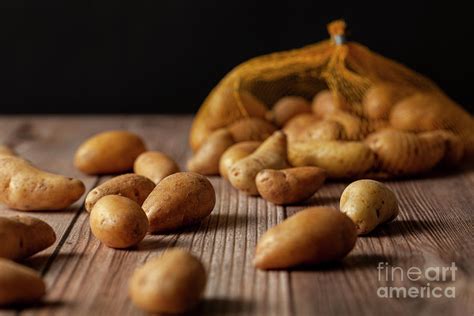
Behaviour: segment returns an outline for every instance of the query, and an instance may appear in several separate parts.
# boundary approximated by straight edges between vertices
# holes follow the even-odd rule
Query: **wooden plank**
[[[436,174],[430,178],[387,182],[399,197],[401,214],[398,219],[367,236],[359,238],[355,249],[342,263],[301,270],[264,272],[255,270],[252,265],[255,244],[265,231],[301,209],[313,205],[327,205],[336,207],[346,183],[327,183],[310,201],[291,207],[277,207],[258,198],[250,197],[236,191],[226,182],[216,177],[210,178],[217,192],[217,204],[212,214],[199,225],[187,229],[178,234],[148,236],[137,248],[129,250],[113,250],[102,245],[91,235],[87,215],[77,207],[71,212],[36,215],[48,219],[61,234],[63,242],[37,258],[30,261],[31,266],[44,270],[49,289],[46,305],[25,309],[20,313],[29,315],[70,314],[143,315],[127,298],[127,281],[133,270],[168,247],[176,246],[187,248],[202,259],[207,268],[209,276],[204,300],[194,313],[205,315],[293,315],[340,314],[371,315],[383,313],[389,315],[404,313],[427,315],[470,315],[474,312],[473,263],[474,256],[473,221],[474,171],[469,169],[453,174]],[[136,132],[144,137],[149,148],[166,152],[175,158],[183,169],[190,154],[186,143],[191,117],[159,116],[120,116],[88,117],[75,118],[56,117],[0,119],[0,140],[14,145],[24,155],[46,169],[82,177],[71,165],[72,154],[79,143],[87,137],[100,131],[115,128],[125,128]],[[435,283],[442,287],[456,286],[456,299],[401,299],[379,298],[376,290],[381,286],[419,286],[424,284],[398,280],[378,281],[377,262],[384,262],[407,269],[414,266],[426,269],[430,266],[446,266],[455,261],[458,269],[455,282]],[[103,177],[97,181],[104,182],[109,177]]]

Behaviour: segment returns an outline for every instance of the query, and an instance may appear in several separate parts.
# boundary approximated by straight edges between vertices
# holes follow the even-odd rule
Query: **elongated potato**
[[[9,260],[0,258],[0,306],[16,304],[24,304],[37,302],[45,295],[46,289],[45,284],[37,272],[27,267],[21,265]]]
[[[219,166],[219,172],[222,177],[226,179],[228,178],[228,172],[233,164],[239,160],[249,155],[255,151],[261,144],[261,142],[255,141],[248,141],[246,142],[242,142],[235,144],[227,149],[222,155],[220,159]]]
[[[150,313],[164,313],[169,314],[182,313],[190,310],[197,305],[204,291],[207,280],[206,272],[202,263],[196,257],[181,249],[175,248],[165,252],[161,257],[155,258],[135,270],[129,282],[129,295],[133,303],[140,308]]]
[[[188,170],[205,175],[214,175],[219,173],[219,161],[223,153],[231,146],[235,143],[231,133],[225,128],[214,131],[201,146],[190,160],[188,161],[187,166]]]
[[[88,174],[109,174],[125,172],[131,170],[136,159],[140,154],[146,151],[145,145],[141,138],[135,134],[127,131],[117,131],[119,130],[100,133],[86,140],[78,149],[75,154],[74,163],[76,167],[81,171]]]
[[[285,133],[277,131],[257,148],[252,154],[240,160],[233,164],[228,175],[230,183],[236,188],[250,195],[257,195],[258,191],[256,186],[255,179],[259,171],[266,169],[282,169],[288,166],[287,159],[287,145]]]
[[[293,142],[299,139],[303,133],[319,122],[321,120],[312,113],[304,113],[295,116],[287,122],[284,126],[283,130],[287,136],[288,142]]]
[[[35,167],[29,162],[21,158],[13,156],[0,156],[0,201],[11,208],[24,211],[45,210],[61,210],[68,207],[79,199],[83,194],[85,190],[84,184],[79,180],[65,177],[40,170]]]
[[[402,99],[416,92],[410,88],[390,83],[379,83],[372,86],[365,94],[363,100],[363,110],[366,117],[373,120],[385,120],[389,118],[390,111],[395,104]]]
[[[85,202],[85,208],[87,212],[90,212],[97,201],[103,197],[109,195],[121,195],[134,201],[141,206],[145,200],[155,187],[155,184],[149,179],[143,176],[135,174],[125,174],[113,178],[103,183],[88,193]]]
[[[313,112],[319,119],[323,119],[328,115],[334,112],[339,111],[346,111],[350,110],[350,107],[346,101],[341,96],[336,93],[329,90],[323,90],[314,96],[312,103],[312,108]]]
[[[299,167],[293,168],[277,170],[266,169],[259,172],[256,178],[256,184],[259,194],[266,200],[279,205],[283,205],[295,203],[303,201],[311,197],[322,185],[326,178],[326,174],[325,170],[317,167]]]
[[[176,173],[180,171],[180,169],[176,162],[170,157],[162,152],[152,151],[148,151],[143,153],[135,160],[134,165],[134,172],[139,175],[146,177],[150,179],[156,184],[157,184],[164,178],[172,174]]]
[[[220,85],[218,88],[213,90],[202,105],[193,122],[189,136],[190,144],[193,151],[197,151],[204,141],[211,133],[217,129],[225,127],[243,118],[250,117],[254,117],[265,118],[267,110],[266,105],[259,100],[253,95],[246,91],[238,91],[228,86]]]
[[[0,217],[0,257],[14,260],[25,259],[51,246],[56,240],[56,235],[52,227],[45,222],[39,219],[33,217],[20,215],[22,216],[6,217]]]
[[[311,106],[309,102],[305,98],[298,96],[287,96],[278,100],[274,105],[272,109],[269,113],[270,120],[280,127],[284,126],[289,120],[297,115],[304,113],[311,113]]]
[[[405,175],[422,173],[431,170],[443,157],[445,150],[445,140],[434,134],[421,134],[417,135],[412,133],[388,129],[371,134],[365,141],[372,150],[376,153],[377,159],[377,165],[380,170],[387,172],[393,175]]]
[[[329,178],[349,178],[363,175],[369,171],[374,167],[375,156],[368,146],[361,142],[335,141],[309,141],[291,144],[290,142],[288,149],[288,158],[291,165],[296,167],[309,166],[315,166],[325,169]]]
[[[270,228],[260,239],[257,244],[255,257],[253,262],[255,266],[260,269],[283,269],[301,265],[310,265],[341,260],[352,250],[355,245],[357,237],[356,227],[349,217],[335,209],[324,207],[312,207],[301,211],[274,227]]]
[[[188,172],[180,172],[167,177],[160,182],[150,194],[143,204],[143,208],[147,215],[150,223],[149,231],[155,233],[168,231],[191,225],[200,221],[211,213],[214,207],[216,199],[214,188],[207,178],[196,173]]]
[[[9,147],[2,145],[0,145],[0,156],[16,156],[15,152]]]
[[[276,131],[276,127],[267,121],[260,118],[245,118],[240,120],[239,120],[228,126],[228,129],[232,136],[235,142],[252,141],[262,141],[266,139]]]
[[[347,186],[343,192],[340,199],[340,210],[352,219],[357,229],[357,233],[360,235],[369,233],[379,225],[392,220],[396,218],[398,214],[398,204],[395,194],[387,187],[382,183],[377,181],[364,179],[356,181]]]
[[[439,131],[426,132],[420,135],[424,135],[431,134],[435,137],[439,137],[445,140],[445,151],[442,160],[439,162],[444,166],[455,166],[459,164],[463,158],[464,154],[464,144],[460,136],[457,135],[450,131],[442,130],[437,130]]]
[[[93,235],[108,247],[121,249],[130,247],[136,245],[143,240],[148,230],[149,224],[147,216],[141,207],[134,201],[125,197],[117,195],[107,195],[98,200],[92,208],[90,216],[90,225]]]

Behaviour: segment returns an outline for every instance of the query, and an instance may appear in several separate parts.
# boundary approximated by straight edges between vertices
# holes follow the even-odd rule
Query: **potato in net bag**
[[[396,62],[377,54],[359,43],[345,41],[345,22],[338,20],[327,25],[331,39],[298,49],[257,57],[241,64],[228,73],[211,92],[204,102],[194,120],[190,135],[190,144],[193,150],[197,150],[206,138],[215,130],[228,127],[246,118],[268,119],[285,131],[288,138],[288,159],[292,166],[318,166],[326,169],[331,178],[349,178],[373,175],[395,176],[415,174],[425,172],[439,165],[456,165],[464,158],[474,153],[474,122],[471,116],[442,92],[438,86],[429,79]],[[276,120],[281,115],[289,121]]]

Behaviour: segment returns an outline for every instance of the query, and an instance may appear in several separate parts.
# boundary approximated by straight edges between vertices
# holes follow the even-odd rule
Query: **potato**
[[[392,220],[396,218],[398,214],[398,204],[395,194],[381,182],[364,179],[353,182],[345,188],[340,199],[340,210],[352,219],[357,229],[357,233],[361,235],[369,233],[379,225]]]
[[[168,231],[191,225],[200,221],[211,213],[215,205],[216,198],[214,188],[207,178],[196,173],[188,172],[180,172],[169,176],[162,180],[155,188],[142,205],[147,215],[150,223],[149,231],[155,233]]]
[[[222,177],[226,179],[228,178],[228,172],[233,164],[239,160],[251,154],[260,146],[261,142],[255,141],[248,141],[246,142],[242,142],[235,144],[227,149],[222,155],[220,159],[219,166],[219,172]]]
[[[255,257],[253,262],[255,267],[259,269],[283,269],[301,265],[310,265],[341,260],[352,250],[355,245],[357,237],[356,227],[349,217],[335,209],[324,207],[311,207],[303,210],[285,220],[276,226],[269,229],[259,240],[256,249]]]
[[[297,115],[304,113],[311,113],[311,107],[309,102],[305,98],[298,96],[287,96],[278,100],[274,105],[269,115],[270,120],[274,122],[277,126],[281,127],[285,125],[289,120]]]
[[[328,115],[336,111],[346,111],[350,110],[349,104],[344,100],[342,96],[339,95],[335,92],[328,90],[322,90],[313,98],[312,105],[312,110],[316,117],[320,119],[324,118]]]
[[[145,145],[140,137],[128,131],[108,131],[96,135],[86,140],[78,149],[75,154],[74,163],[77,169],[87,174],[109,174],[125,172],[131,170],[136,159],[140,154],[146,151]]]
[[[91,211],[90,218],[90,224],[91,230],[94,236],[107,246],[113,248],[127,248],[136,245],[143,240],[148,230],[149,225],[147,216],[141,207],[134,201],[125,197],[117,195],[106,195],[96,202]]]
[[[0,257],[14,260],[25,259],[51,246],[56,240],[56,235],[52,227],[45,222],[39,219],[33,217],[20,215],[21,216],[7,217],[0,217],[0,240],[2,241],[0,244]]]
[[[454,131],[458,134],[463,133],[467,130],[473,131],[472,126],[472,120],[470,115],[446,97],[438,94],[422,93],[418,93],[403,99],[394,106],[390,115],[390,123],[394,128],[405,131],[418,132],[429,131],[441,129],[446,129]]]
[[[139,175],[146,177],[150,179],[156,184],[157,184],[164,178],[172,174],[176,173],[180,171],[180,169],[176,162],[172,158],[165,154],[161,152],[153,151],[147,151],[138,156],[134,163],[134,172]]]
[[[219,161],[224,151],[235,143],[231,133],[226,129],[218,129],[211,134],[188,162],[187,167],[189,171],[196,172],[205,175],[214,175],[219,173]]]
[[[254,117],[265,118],[267,110],[267,106],[250,93],[246,91],[237,91],[232,87],[221,85],[218,88],[214,89],[207,98],[197,114],[195,119],[192,125],[189,137],[191,147],[194,152],[201,146],[204,141],[211,133],[217,129],[225,127],[243,118],[250,117]]]
[[[445,140],[433,134],[424,134],[417,135],[412,133],[388,129],[371,134],[365,141],[368,145],[376,154],[378,168],[393,175],[405,175],[422,173],[431,170],[443,157],[445,150]]]
[[[411,88],[390,83],[378,83],[369,88],[363,99],[363,110],[366,117],[373,120],[385,120],[389,118],[390,111],[395,104],[402,99],[414,93],[414,90]]]
[[[442,138],[445,142],[445,151],[442,160],[439,162],[444,166],[455,166],[459,164],[463,158],[464,154],[464,144],[460,136],[457,135],[452,132],[444,130],[437,130],[439,131],[426,132],[426,134],[431,134],[435,136]]]
[[[16,153],[9,147],[2,145],[0,145],[0,157],[3,156],[16,156]]]
[[[288,167],[287,158],[287,145],[285,133],[277,131],[257,148],[253,153],[233,164],[228,175],[230,183],[236,188],[250,195],[257,195],[258,191],[255,183],[255,179],[259,171],[266,169],[282,169]]]
[[[190,310],[196,306],[203,294],[207,280],[206,271],[201,261],[184,250],[175,248],[165,252],[161,257],[152,259],[142,266],[135,270],[129,282],[129,295],[133,303],[144,311],[151,313],[159,313],[174,314],[183,313]]]
[[[326,120],[333,121],[337,122],[343,126],[344,130],[345,140],[360,140],[364,138],[369,132],[367,123],[362,121],[359,117],[354,115],[347,112],[339,111],[335,111],[325,116]]]
[[[256,178],[256,184],[259,194],[266,200],[278,205],[283,205],[295,203],[303,201],[311,197],[322,185],[326,178],[326,171],[317,167],[299,167],[280,170],[276,170],[266,169],[259,172]]]
[[[276,127],[270,123],[260,118],[245,118],[235,122],[227,127],[232,136],[235,142],[252,141],[262,141],[266,139],[276,131]]]
[[[298,140],[301,136],[305,132],[321,120],[313,114],[306,113],[297,115],[288,121],[284,126],[283,130],[287,136],[288,142],[292,142]]]
[[[11,208],[24,211],[43,210],[61,210],[68,207],[79,199],[83,194],[85,190],[85,186],[80,180],[69,178],[63,176],[45,172],[36,168],[29,162],[19,157],[11,156],[0,156],[0,201]]]
[[[92,190],[88,194],[85,201],[85,208],[87,212],[90,212],[97,201],[103,197],[109,195],[121,195],[134,201],[141,206],[145,200],[155,187],[155,184],[149,179],[143,176],[135,174],[125,174],[113,178],[103,183]]]
[[[46,288],[44,283],[38,273],[30,268],[21,265],[9,260],[0,258],[0,306],[16,304],[34,303],[40,300],[45,294]]]
[[[346,139],[344,127],[340,123],[333,121],[326,120],[322,120],[313,123],[304,128],[298,136],[291,139],[289,137],[289,142],[298,142],[312,140],[341,140]]]
[[[368,146],[361,142],[335,141],[308,141],[298,143],[290,144],[288,150],[288,158],[291,165],[296,167],[311,166],[319,167],[325,169],[329,178],[349,178],[363,175],[371,170],[374,166],[375,156]]]

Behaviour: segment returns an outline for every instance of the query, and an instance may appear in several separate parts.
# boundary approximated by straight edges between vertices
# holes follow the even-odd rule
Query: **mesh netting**
[[[348,173],[334,172],[334,177],[357,176],[372,174],[402,175],[423,172],[441,163],[456,164],[463,158],[472,157],[474,126],[472,117],[458,105],[448,98],[432,81],[400,64],[377,54],[357,43],[344,41],[345,25],[344,21],[334,21],[327,27],[332,39],[298,49],[270,54],[252,59],[238,66],[225,76],[211,92],[197,114],[190,135],[190,143],[193,150],[197,150],[204,140],[216,129],[228,126],[241,119],[249,117],[269,118],[268,111],[281,99],[288,96],[302,97],[312,104],[313,114],[300,114],[281,127],[287,132],[289,142],[288,147],[290,163],[294,165],[315,165],[324,167],[323,159],[335,159],[345,155],[342,146],[368,149],[375,162],[355,175],[357,159],[346,161]],[[433,147],[443,148],[436,162],[423,162]],[[337,124],[342,128],[342,132],[332,133],[327,132]],[[397,168],[387,166],[387,160],[397,160]],[[455,146],[461,154],[455,155],[450,152]],[[337,144],[333,150],[322,142]],[[445,158],[452,154],[456,159]],[[299,159],[294,161],[295,151]]]

